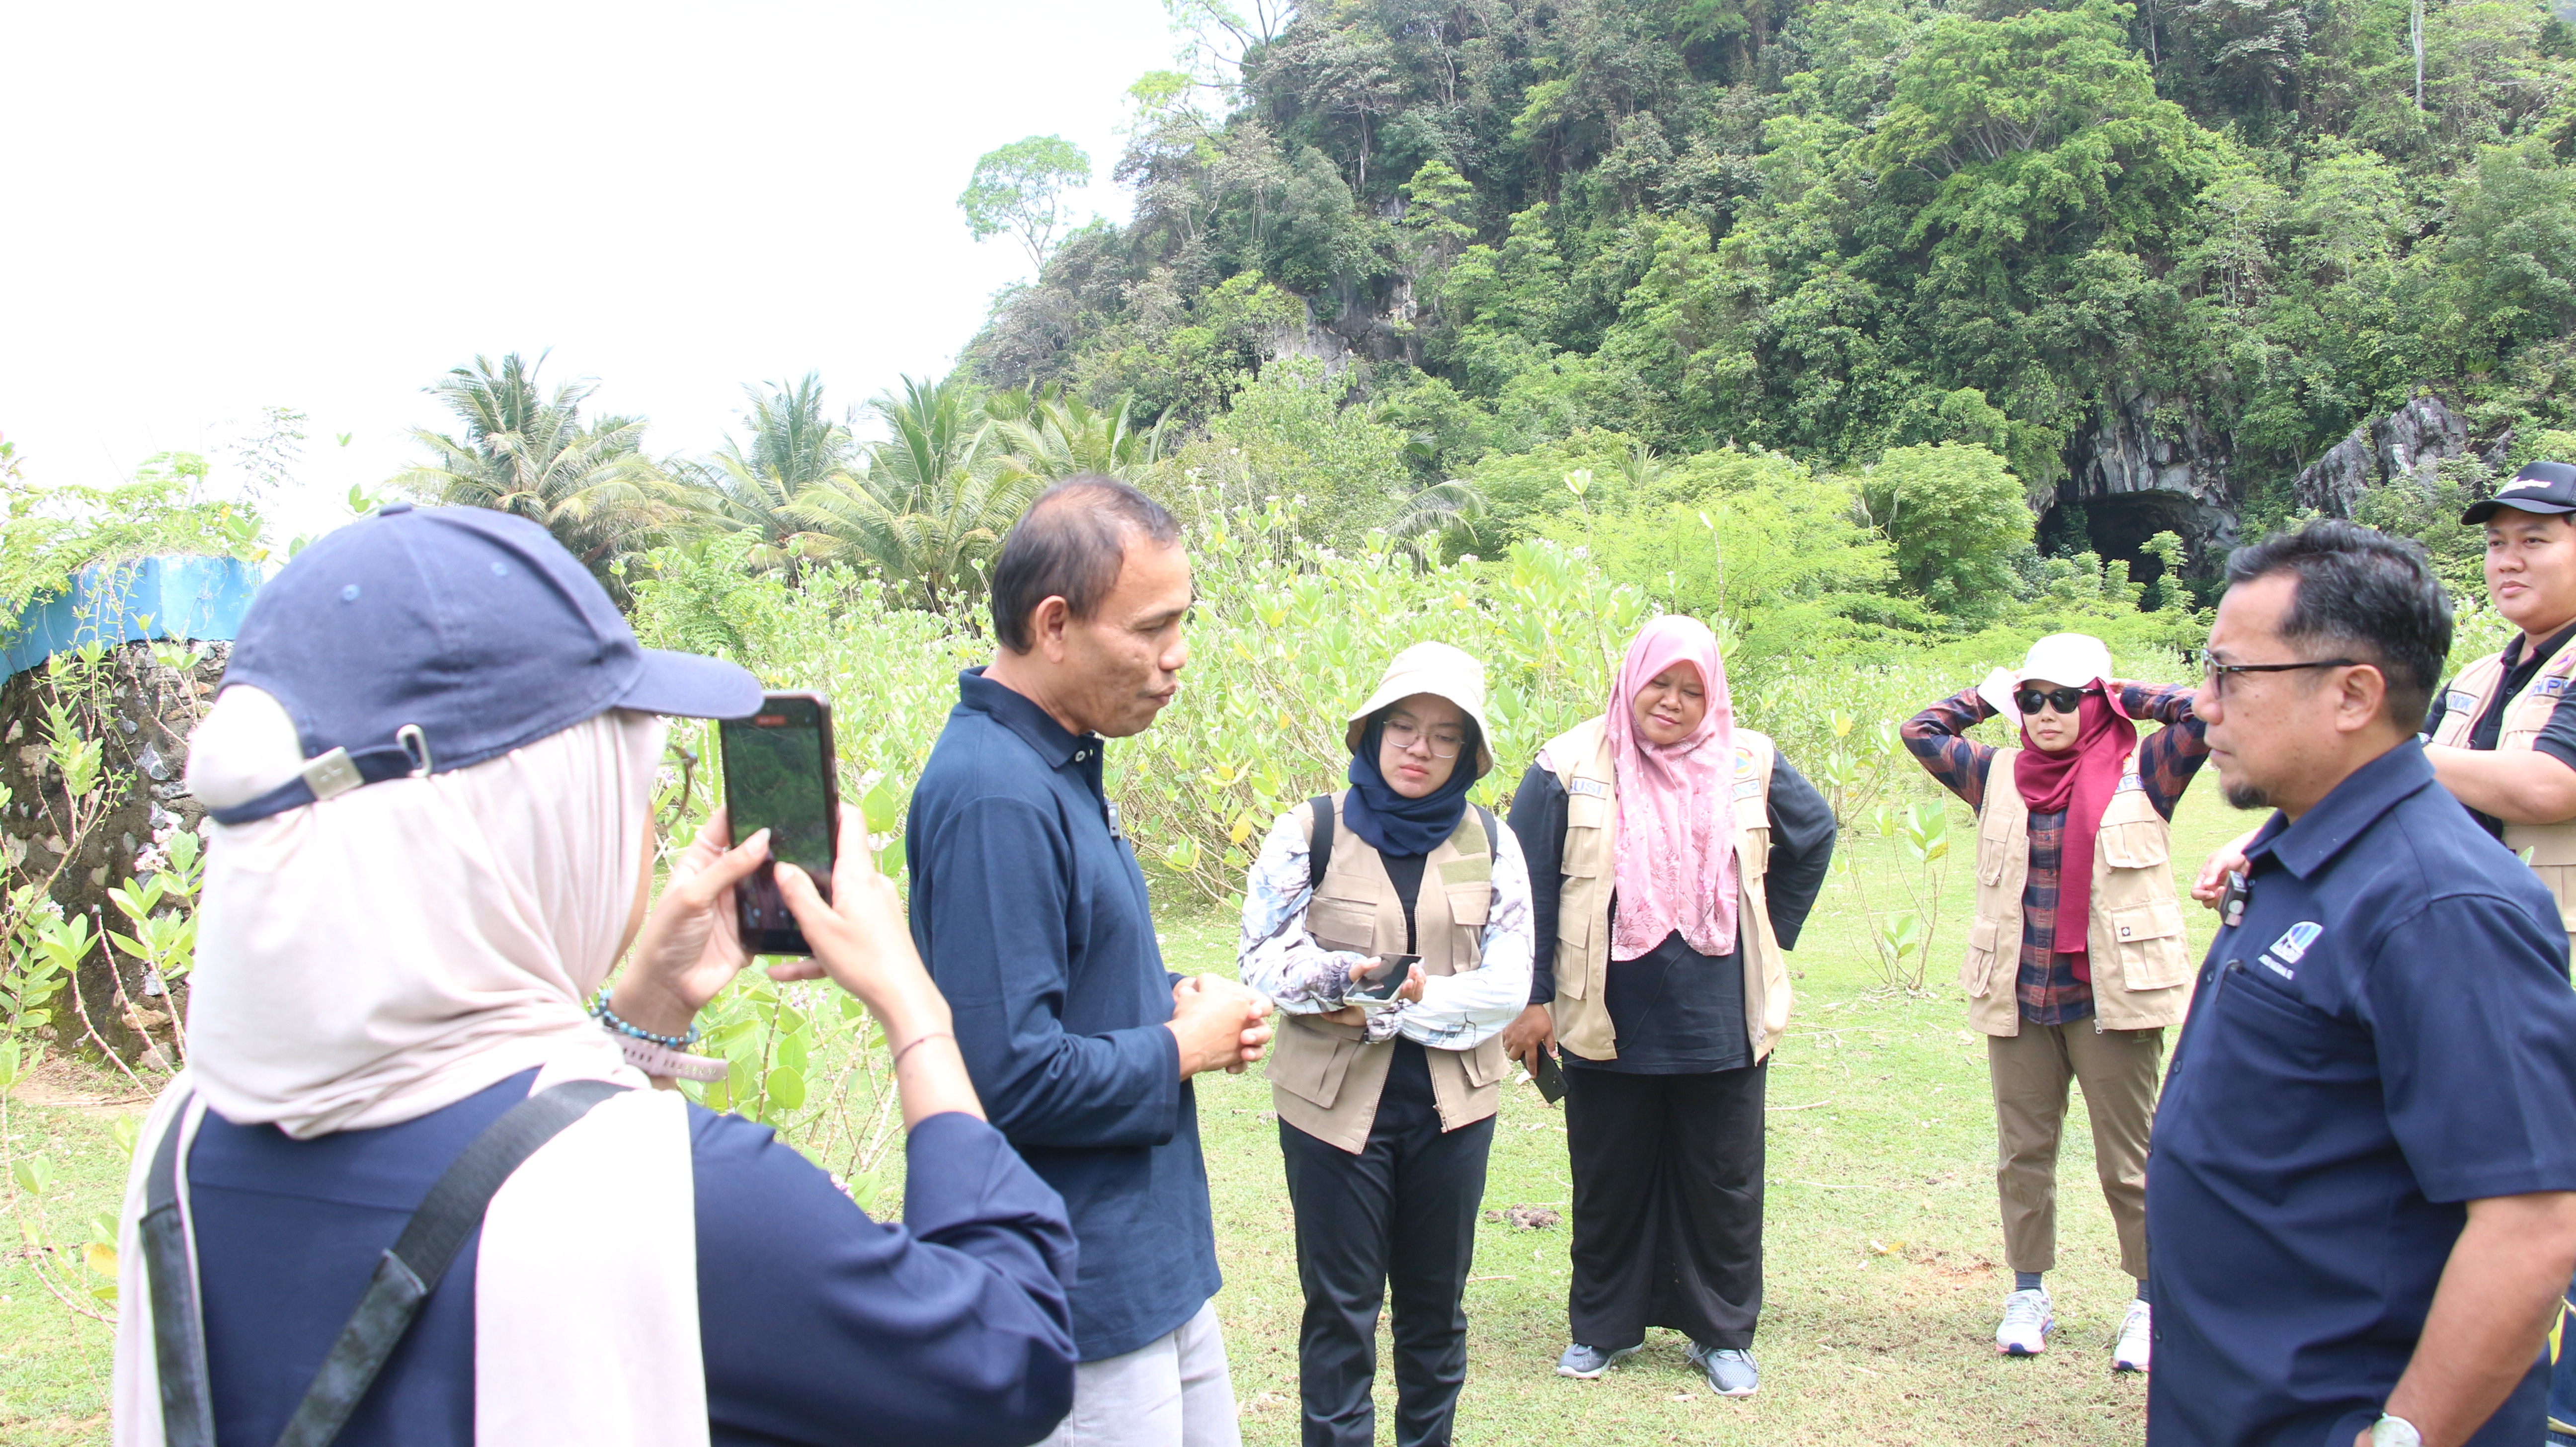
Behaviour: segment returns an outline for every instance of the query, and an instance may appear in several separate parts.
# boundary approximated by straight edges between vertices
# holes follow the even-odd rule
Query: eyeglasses
[[[1427,734],[1431,754],[1437,759],[1454,759],[1461,753],[1465,740],[1463,732],[1455,729],[1434,729]],[[1384,726],[1384,739],[1401,751],[1408,750],[1425,737],[1425,731],[1418,725],[1408,720],[1389,720]]]
[[[2223,697],[2227,676],[2237,674],[2286,672],[2311,669],[2361,665],[2363,661],[2340,657],[2330,659],[2261,664],[2232,664],[2219,662],[2205,649],[2200,652],[2205,682],[2217,696]]]
[[[2091,690],[2071,687],[2061,687],[2046,691],[2034,688],[2021,689],[2012,696],[2018,711],[2026,715],[2039,713],[2045,704],[2061,714],[2077,713],[2082,697]]]

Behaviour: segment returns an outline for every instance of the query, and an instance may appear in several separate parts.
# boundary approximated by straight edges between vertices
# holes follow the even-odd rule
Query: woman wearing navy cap
[[[683,1053],[693,1014],[747,962],[734,928],[731,889],[767,857],[764,834],[729,849],[721,813],[677,860],[660,907],[647,912],[655,845],[650,803],[667,712],[727,718],[757,707],[758,682],[729,664],[641,650],[594,580],[537,526],[486,511],[396,509],[316,542],[267,585],[246,618],[226,686],[193,744],[188,786],[215,812],[189,1032],[191,1061],[147,1119],[125,1208],[113,1435],[123,1444],[278,1442],[292,1419],[341,1444],[989,1443],[1026,1444],[1046,1434],[1070,1401],[1072,1355],[1063,1288],[1074,1254],[1060,1203],[987,1124],[948,1031],[949,1015],[848,812],[830,904],[790,865],[777,874],[816,958],[770,968],[779,979],[828,977],[868,1004],[886,1029],[910,1135],[905,1225],[872,1223],[821,1171],[758,1125],[698,1108],[664,1086],[718,1063]],[[484,1207],[448,1209],[449,1163],[495,1149],[514,1127],[526,1132]],[[368,1386],[362,1325],[392,1320],[395,1344]],[[584,1008],[621,957],[629,963],[596,1020]],[[407,1272],[427,1288],[414,1317],[385,1316],[410,1295]],[[461,1223],[433,1248],[424,1222]]]

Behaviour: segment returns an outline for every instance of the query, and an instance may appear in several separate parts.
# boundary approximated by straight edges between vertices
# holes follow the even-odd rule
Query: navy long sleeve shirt
[[[1073,1243],[1059,1202],[988,1125],[960,1113],[930,1117],[909,1134],[904,1224],[875,1224],[814,1165],[758,1124],[689,1107],[701,1345],[712,1443],[719,1447],[912,1443],[930,1447],[1018,1447],[1046,1435],[1071,1404],[1073,1353],[1061,1280],[1072,1276]],[[411,1122],[296,1141],[271,1126],[234,1125],[209,1112],[189,1153],[188,1176],[217,1439],[226,1444],[275,1442],[388,1249],[438,1176],[486,1126],[528,1095],[533,1069]],[[479,1231],[470,1237],[338,1440],[340,1447],[470,1447],[474,1440],[474,1315]]]
[[[1071,1301],[1079,1360],[1098,1361],[1137,1349],[1186,1323],[1220,1288],[1192,1089],[1180,1076],[1170,975],[1162,963],[1141,871],[1128,842],[1115,831],[1103,788],[1102,739],[1068,733],[1034,702],[970,669],[960,675],[960,695],[912,798],[906,837],[913,937],[953,1010],[956,1039],[989,1116],[1033,1169],[1062,1195],[1081,1250]]]

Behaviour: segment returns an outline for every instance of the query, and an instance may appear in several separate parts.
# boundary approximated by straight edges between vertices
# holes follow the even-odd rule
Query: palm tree
[[[774,384],[768,393],[746,386],[752,409],[744,416],[752,431],[748,445],[729,436],[708,463],[696,467],[693,481],[715,528],[746,535],[743,561],[754,568],[794,567],[799,559],[815,555],[816,547],[793,508],[800,494],[845,476],[857,460],[857,448],[848,424],[826,415],[818,374],[810,372],[794,384]]]
[[[1470,480],[1453,479],[1425,486],[1410,497],[1400,513],[1388,526],[1389,538],[1421,565],[1431,565],[1445,555],[1475,544],[1480,536],[1476,524],[1488,514],[1486,499]]]
[[[568,382],[545,394],[536,382],[536,368],[513,352],[496,367],[485,356],[454,370],[429,388],[465,424],[461,438],[416,428],[412,436],[430,451],[428,459],[397,474],[389,484],[443,505],[485,507],[536,520],[604,580],[615,561],[662,541],[692,511],[686,492],[640,450],[645,419],[611,415],[584,422],[579,407],[597,385],[588,381]]]
[[[992,446],[994,425],[983,416],[972,388],[960,374],[935,383],[904,377],[899,393],[884,393],[869,405],[889,431],[885,440],[867,445],[861,464],[804,489],[786,511],[809,528],[809,556],[869,565],[909,604],[942,612],[970,604],[984,589],[983,566],[1043,481],[1023,469],[1005,465]]]
[[[1165,447],[1167,413],[1148,427],[1140,427],[1133,415],[1134,395],[1121,395],[1114,410],[1092,408],[1076,397],[1064,397],[1052,389],[1041,393],[1015,392],[996,394],[986,405],[1011,465],[1041,480],[1052,481],[1082,473],[1096,473],[1122,478],[1161,459]]]

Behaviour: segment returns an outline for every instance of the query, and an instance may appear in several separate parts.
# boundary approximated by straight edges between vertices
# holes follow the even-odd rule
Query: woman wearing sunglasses
[[[2113,682],[2107,647],[2087,634],[2056,634],[2037,641],[2019,671],[2006,670],[1913,716],[1901,729],[1907,746],[1933,777],[1978,812],[1976,909],[1962,969],[1971,1026],[1986,1035],[1999,1136],[1998,1187],[2008,1263],[2017,1277],[1995,1337],[1998,1353],[2023,1357],[2044,1351],[2054,1314],[2042,1277],[2055,1261],[2056,1160],[2071,1080],[2082,1084],[2093,1129],[2097,1172],[2118,1233],[2122,1268],[2142,1284],[2116,1335],[2114,1370],[2148,1370],[2151,1334],[2144,1223],[2144,1170],[2167,1028],[2181,1022],[2192,970],[2170,861],[2169,816],[2209,753],[2191,688]],[[2019,725],[2020,747],[1995,748],[1963,736],[1972,725],[1995,714]],[[2134,719],[2165,725],[2141,743]]]

